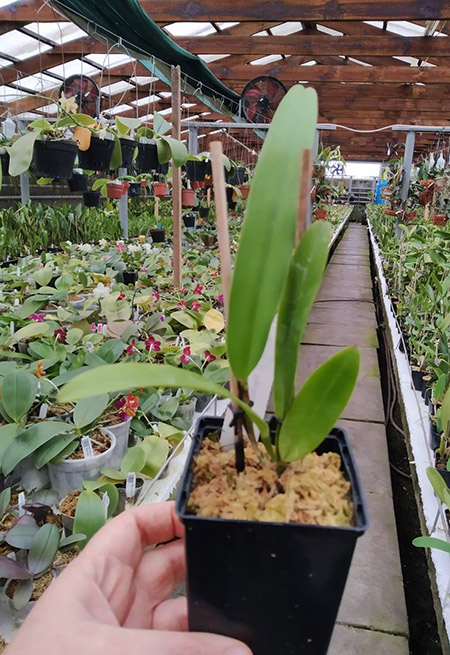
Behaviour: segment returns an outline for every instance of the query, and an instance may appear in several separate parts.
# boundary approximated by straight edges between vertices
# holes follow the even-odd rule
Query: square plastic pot
[[[135,151],[137,147],[137,143],[132,139],[124,138],[120,138],[120,142],[122,154],[122,158],[121,167],[128,169],[132,167]]]
[[[71,178],[68,180],[68,184],[70,191],[74,192],[78,191],[79,192],[87,192],[88,188],[88,176],[85,174],[73,173]]]
[[[138,276],[137,272],[135,271],[123,271],[123,280],[124,284],[128,285],[131,284],[135,284],[137,280]]]
[[[348,574],[356,541],[368,528],[368,512],[346,432],[336,427],[316,451],[320,453],[333,451],[341,455],[343,469],[350,482],[356,517],[355,527],[329,527],[291,523],[275,523],[207,518],[190,514],[187,505],[193,479],[192,464],[206,435],[222,426],[222,419],[205,417],[199,423],[180,488],[176,506],[178,515],[185,526],[189,630],[193,631],[212,632],[240,639],[249,645],[254,655],[288,655],[293,654],[326,655]]]
[[[83,200],[84,206],[89,207],[98,207],[100,206],[101,194],[99,191],[87,191],[83,193]]]
[[[98,137],[92,136],[89,150],[83,151],[79,151],[79,167],[86,170],[102,171],[109,170],[111,159],[115,144],[115,140],[107,139],[101,139]]]
[[[183,221],[186,228],[194,228],[195,226],[195,221],[196,217],[195,213],[190,213],[182,215]]]
[[[158,169],[159,163],[157,153],[157,148],[156,143],[139,143],[138,148],[138,152],[135,163],[137,170],[141,173],[146,173],[150,171]]]
[[[149,231],[153,242],[158,243],[166,242],[165,241],[165,232],[164,228],[156,228]]]
[[[0,153],[1,166],[2,170],[2,177],[6,177],[9,176],[9,162],[10,158],[9,157],[9,153],[5,151],[4,153]]]
[[[78,150],[77,143],[70,141],[59,141],[39,140],[35,142],[33,156],[33,164],[35,173],[38,178],[40,177],[64,179],[68,179],[72,177],[75,160]]]

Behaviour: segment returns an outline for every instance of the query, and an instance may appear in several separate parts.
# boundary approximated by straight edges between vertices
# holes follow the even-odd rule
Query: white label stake
[[[44,403],[43,403],[40,408],[39,413],[39,419],[44,419],[47,417],[48,409],[48,404]]]
[[[127,474],[126,485],[126,495],[127,499],[131,499],[134,498],[136,491],[136,473],[132,472]]]
[[[18,505],[19,517],[24,515],[25,514],[25,510],[23,508],[23,504],[24,506],[26,500],[25,498],[25,494],[24,492],[20,492],[18,498]]]
[[[83,454],[85,459],[94,457],[94,454],[92,446],[91,439],[87,436],[85,436],[81,438],[81,445],[83,450]]]
[[[104,509],[105,515],[105,521],[108,517],[108,510],[110,502],[110,500],[109,496],[105,491],[102,496],[102,501]]]
[[[15,332],[15,325],[13,321],[11,321],[10,324],[10,335],[13,336]]]

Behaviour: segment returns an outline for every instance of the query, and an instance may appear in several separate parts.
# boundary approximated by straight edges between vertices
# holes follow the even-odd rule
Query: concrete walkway
[[[315,368],[344,346],[357,345],[361,352],[361,370],[356,389],[339,423],[349,434],[369,506],[371,525],[370,530],[358,541],[330,649],[328,655],[408,655],[408,625],[394,513],[377,350],[376,320],[369,260],[369,246],[367,230],[364,226],[351,224],[337,247],[327,268],[322,286],[312,312],[299,355],[298,387]]]

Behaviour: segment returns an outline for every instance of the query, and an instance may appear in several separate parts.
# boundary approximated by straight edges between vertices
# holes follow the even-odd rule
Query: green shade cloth
[[[138,0],[51,0],[51,4],[65,16],[88,33],[96,33],[107,39],[109,47],[117,43],[119,37],[124,47],[152,74],[170,85],[170,65],[179,65],[182,73],[182,92],[196,95],[205,105],[214,110],[231,115],[238,113],[240,97],[221,82],[198,56],[192,54],[181,48],[164,33],[140,6]]]

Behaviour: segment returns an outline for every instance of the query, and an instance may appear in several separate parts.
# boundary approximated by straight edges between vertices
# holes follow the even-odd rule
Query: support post
[[[123,233],[124,238],[128,239],[128,192],[127,194],[122,195],[119,202],[119,213],[120,223]],[[127,168],[119,168],[118,170],[119,176],[127,176]]]
[[[410,130],[407,134],[406,140],[404,157],[403,166],[403,176],[401,194],[401,198],[404,203],[408,196],[412,165],[413,161],[415,141],[415,132]]]
[[[316,161],[319,147],[320,131],[317,127],[315,130],[313,145],[312,150],[312,160],[314,164]]]
[[[28,174],[25,172],[20,175],[21,204],[23,205],[27,204],[30,199],[30,183]]]
[[[181,169],[176,167],[172,159],[172,187],[173,209],[173,263],[174,285],[177,289],[182,286],[182,264],[181,241],[181,219],[182,215],[181,196],[182,185],[181,184]],[[172,67],[171,73],[172,91],[172,137],[180,141],[181,107],[181,71],[179,66]]]
[[[194,155],[198,155],[198,127],[189,125],[188,142],[188,148],[189,154]]]

